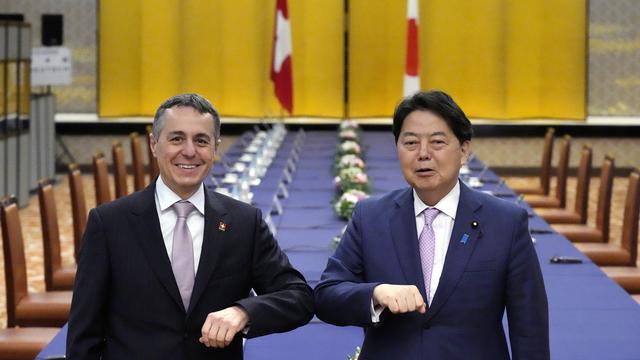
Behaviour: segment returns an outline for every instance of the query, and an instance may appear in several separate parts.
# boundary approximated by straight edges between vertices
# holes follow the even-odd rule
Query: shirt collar
[[[457,181],[453,189],[446,195],[433,207],[437,209],[446,215],[455,220],[456,215],[459,201],[460,197],[460,185],[458,181]],[[414,206],[415,216],[418,216],[424,210],[429,207],[419,197],[414,188],[413,190]]]
[[[179,196],[168,187],[163,181],[161,176],[158,176],[156,183],[156,194],[160,209],[163,212],[172,206],[176,202],[182,200]],[[204,215],[204,205],[205,201],[204,192],[204,185],[201,183],[199,187],[195,193],[190,197],[186,200],[192,203],[201,214]]]

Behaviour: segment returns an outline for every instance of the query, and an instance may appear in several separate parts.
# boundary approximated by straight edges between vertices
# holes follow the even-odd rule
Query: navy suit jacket
[[[528,217],[526,211],[516,205],[470,189],[461,183],[459,205],[439,285],[425,315],[415,312],[395,315],[385,311],[379,324],[372,324],[370,306],[374,287],[382,283],[416,285],[426,300],[418,246],[412,189],[397,190],[377,199],[368,199],[357,204],[351,221],[334,255],[329,259],[327,267],[314,291],[317,315],[322,320],[337,325],[357,325],[365,328],[365,337],[361,355],[363,359],[392,359],[395,355],[406,359],[509,359],[509,353],[502,322],[505,308],[508,314],[510,343],[514,359],[549,359],[547,300],[539,264],[528,230]],[[476,220],[478,227],[471,226]]]
[[[155,203],[155,182],[144,190],[93,209],[90,213],[79,258],[68,329],[67,359],[227,359],[242,359],[242,336],[236,336],[230,346],[223,349],[207,348],[198,341],[207,314],[237,304],[247,311],[250,319],[248,337],[291,330],[308,322],[313,315],[312,294],[302,275],[292,268],[285,254],[280,250],[257,209],[212,191],[205,190],[204,234],[201,255],[189,308],[184,308],[162,236]],[[261,296],[248,297],[252,288]]]

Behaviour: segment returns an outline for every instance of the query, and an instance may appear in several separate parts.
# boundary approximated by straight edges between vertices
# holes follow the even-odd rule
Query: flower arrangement
[[[343,193],[338,200],[334,205],[334,209],[337,214],[344,219],[348,220],[352,217],[352,212],[357,202],[367,198],[369,195],[362,191],[356,189],[352,189]]]
[[[360,353],[361,349],[360,347],[356,347],[356,348],[355,352],[353,356],[349,355],[347,356],[347,360],[358,360],[359,358]]]
[[[333,206],[336,214],[340,217],[346,220],[350,220],[354,208],[357,202],[369,197],[369,180],[365,171],[366,165],[362,158],[362,149],[359,142],[360,139],[358,130],[359,126],[357,122],[351,121],[344,121],[340,123],[338,134],[339,140],[339,144],[336,151],[336,156],[334,164],[334,170],[336,174],[334,182],[339,195]],[[334,237],[332,245],[337,246],[346,228],[346,225],[339,236]],[[358,359],[359,349],[354,359]]]
[[[363,160],[359,156],[352,154],[346,154],[338,157],[337,158],[335,166],[335,170],[336,174],[340,172],[340,170],[351,167],[355,167],[363,169],[365,168],[365,164]]]
[[[342,142],[342,143],[338,145],[338,153],[339,155],[350,154],[359,155],[361,152],[361,148],[359,144],[355,141],[351,140],[347,140]]]
[[[346,192],[353,189],[368,192],[369,188],[369,183],[367,174],[359,167],[348,167],[340,170],[338,174],[334,179],[334,183],[342,192]]]
[[[341,130],[338,135],[339,139],[343,141],[349,140],[353,141],[357,141],[359,138],[359,136],[355,129],[344,129],[346,130]]]
[[[359,124],[355,121],[351,120],[346,120],[341,122],[340,121],[339,129],[340,131],[349,129],[354,130],[355,130],[359,128]]]

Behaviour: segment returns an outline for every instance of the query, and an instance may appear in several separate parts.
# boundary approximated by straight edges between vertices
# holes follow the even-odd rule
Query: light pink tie
[[[435,250],[435,234],[432,225],[434,220],[440,211],[435,208],[427,208],[422,212],[425,224],[419,238],[419,246],[421,262],[427,299],[426,297],[425,302],[429,303],[429,298]]]
[[[177,220],[174,230],[171,262],[173,271],[185,309],[188,309],[195,278],[193,246],[193,241],[187,223],[187,219],[190,213],[195,210],[195,206],[187,201],[178,201],[172,205],[177,215]]]

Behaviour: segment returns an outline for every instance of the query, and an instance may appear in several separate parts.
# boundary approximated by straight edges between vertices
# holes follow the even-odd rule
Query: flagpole
[[[344,43],[343,60],[343,116],[344,120],[348,120],[350,116],[349,109],[349,33],[350,29],[349,6],[349,0],[344,0],[344,5],[343,38]]]

